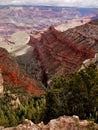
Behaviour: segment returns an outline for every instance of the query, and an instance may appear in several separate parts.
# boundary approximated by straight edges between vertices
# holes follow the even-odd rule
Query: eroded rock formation
[[[58,31],[52,26],[46,31],[43,33],[42,34],[40,38],[36,39],[31,36],[30,40],[29,45],[31,45],[31,48],[28,53],[22,56],[16,58],[18,62],[23,68],[24,66],[28,74],[39,81],[40,81],[47,87],[48,85],[51,81],[54,76],[66,75],[68,77],[71,75],[69,74],[75,70],[81,69],[80,68],[84,60],[85,61],[87,59],[94,58],[95,53],[98,51],[98,40],[97,36],[98,32],[98,24],[95,25],[94,23],[89,23],[72,29],[70,29],[64,32],[60,32]],[[46,78],[48,80],[45,82],[42,80]],[[42,74],[44,73],[45,75]]]

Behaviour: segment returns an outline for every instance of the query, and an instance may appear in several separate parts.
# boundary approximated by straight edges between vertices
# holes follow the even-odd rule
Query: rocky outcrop
[[[11,99],[9,103],[14,107],[12,108],[18,108],[21,104],[19,97],[15,94],[13,94],[9,91],[6,93],[4,94],[7,94],[8,98],[9,96],[10,98]]]
[[[58,119],[49,120],[51,121],[46,125],[45,126],[43,122],[42,122],[38,124],[34,124],[34,123],[26,119],[24,123],[25,124],[22,124],[14,128],[6,128],[1,130],[98,130],[98,124],[95,124],[95,123],[91,121],[84,120],[80,121],[78,116],[74,116],[70,117],[66,116],[61,116],[63,117],[59,117]]]
[[[81,70],[90,65],[90,63],[95,63],[97,68],[98,68],[98,53],[96,53],[94,57],[95,58],[87,59],[84,61],[83,62],[81,68],[78,70]]]

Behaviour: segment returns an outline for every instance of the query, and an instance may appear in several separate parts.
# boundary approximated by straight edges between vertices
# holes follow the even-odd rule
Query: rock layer
[[[57,31],[52,25],[47,31],[43,32],[40,38],[36,39],[31,36],[29,43],[32,47],[30,48],[28,53],[22,56],[18,57],[17,58],[18,63],[23,67],[25,67],[28,74],[32,76],[34,78],[40,81],[47,87],[51,81],[51,80],[54,76],[67,75],[65,76],[69,77],[72,71],[80,69],[81,66],[83,61],[87,59],[94,58],[94,56],[98,49],[98,40],[97,36],[98,32],[97,27],[98,29],[98,25],[93,23],[89,23],[72,29],[70,29],[64,32]],[[29,56],[29,61],[28,59]]]

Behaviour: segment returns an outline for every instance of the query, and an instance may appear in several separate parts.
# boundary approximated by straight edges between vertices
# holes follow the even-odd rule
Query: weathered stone
[[[96,53],[94,57],[95,58],[87,59],[85,61],[84,60],[80,69],[81,70],[90,65],[90,63],[95,63],[98,69],[98,53]]]
[[[45,126],[43,122],[42,122],[38,124],[34,124],[34,123],[27,119],[25,120],[24,124],[18,125],[17,127],[2,129],[0,130],[98,130],[98,124],[96,124],[90,121],[84,120],[80,121],[78,116],[68,117],[70,116],[62,116],[56,119],[50,120],[50,122],[46,125]]]

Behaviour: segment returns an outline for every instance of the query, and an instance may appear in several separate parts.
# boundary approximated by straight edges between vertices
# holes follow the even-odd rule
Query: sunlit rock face
[[[5,48],[8,52],[15,56],[17,56],[25,54],[30,47],[30,46],[27,45],[28,41],[29,43],[30,37],[27,33],[23,32],[19,32],[21,31],[17,32],[12,35],[7,39],[4,40],[6,41],[0,42],[0,47],[1,47]]]
[[[92,63],[96,64],[97,69],[98,67],[98,53],[95,53],[95,54],[94,58],[88,59],[85,60],[85,62],[84,60],[80,69],[81,70],[88,66]]]
[[[80,121],[78,116],[74,116],[70,117],[66,116],[61,116],[63,117],[60,117],[56,119],[50,120],[50,122],[46,125],[45,126],[43,122],[42,122],[38,124],[35,124],[31,121],[26,119],[24,123],[25,124],[21,124],[16,127],[2,129],[5,130],[98,130],[98,124],[96,124],[92,122],[85,120]]]

